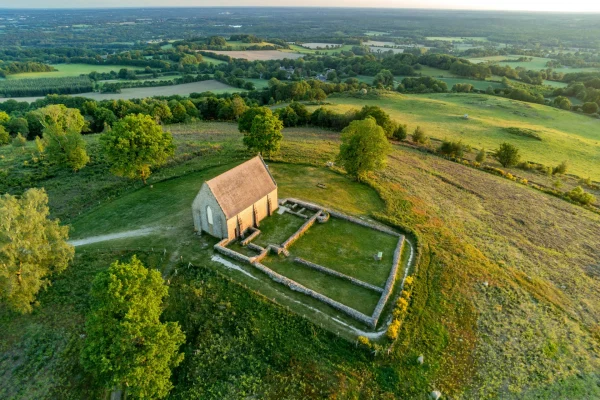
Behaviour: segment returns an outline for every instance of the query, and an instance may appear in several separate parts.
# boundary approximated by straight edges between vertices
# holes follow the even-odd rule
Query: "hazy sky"
[[[298,6],[321,7],[325,4],[330,7],[371,7],[404,8],[464,9],[486,9],[581,12],[600,12],[600,0],[574,0],[568,1],[546,0],[506,0],[495,2],[481,0],[333,0],[328,1],[318,0],[257,0],[174,0],[167,2],[163,0],[25,0],[18,1],[10,0],[0,0],[0,8],[81,8],[100,7],[104,8],[113,7],[181,7],[192,6],[199,7],[232,6]]]

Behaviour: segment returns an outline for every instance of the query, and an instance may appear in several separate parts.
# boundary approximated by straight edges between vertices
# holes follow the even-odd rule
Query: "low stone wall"
[[[332,217],[343,219],[356,224],[376,230],[397,237],[401,237],[402,235],[384,226],[375,223],[364,221],[358,218],[353,217],[330,209],[325,209],[315,204],[292,198],[284,199],[284,204],[288,202],[297,204],[307,209],[314,210],[321,210],[329,213]]]
[[[249,228],[254,231],[247,237],[240,242],[242,246],[246,246],[249,243],[261,233],[262,232],[258,229],[254,228]]]
[[[350,276],[328,268],[311,262],[301,258],[295,256],[294,261],[295,262],[323,273],[347,280],[356,285],[365,288],[375,291],[379,293],[383,293],[383,288],[362,281]]]
[[[224,255],[239,261],[247,263],[252,263],[254,257],[252,258],[249,257],[230,249],[225,247],[220,244],[223,242],[220,242],[214,246],[214,249],[218,252]]]
[[[299,212],[294,211],[288,208],[286,208],[285,212],[305,219],[309,218],[309,216],[302,214]]]
[[[276,282],[280,283],[295,291],[299,292],[319,300],[328,305],[371,327],[375,327],[372,317],[370,317],[362,313],[317,292],[307,288],[300,284],[277,273],[259,262],[255,262],[251,264],[264,273]]]
[[[248,243],[247,246],[250,249],[259,253],[263,252],[266,249],[262,247],[253,243]]]
[[[394,253],[393,259],[393,263],[392,268],[387,280],[381,297],[372,315],[373,323],[375,327],[379,318],[389,298],[392,293],[395,281],[396,281],[398,268],[399,268],[401,255],[403,246],[405,241],[404,236],[401,235]]]
[[[292,244],[304,233],[313,225],[318,217],[321,213],[321,210],[319,210],[303,224],[300,228],[281,245],[284,249],[286,249]]]

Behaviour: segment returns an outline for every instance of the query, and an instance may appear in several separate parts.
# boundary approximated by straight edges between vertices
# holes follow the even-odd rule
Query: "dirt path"
[[[82,239],[74,240],[69,241],[70,244],[76,247],[100,242],[118,239],[135,237],[148,235],[158,228],[144,228],[140,229],[110,234],[90,237]]]

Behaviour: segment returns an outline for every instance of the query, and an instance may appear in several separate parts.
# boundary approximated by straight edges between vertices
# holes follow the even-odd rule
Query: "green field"
[[[403,95],[390,93],[377,100],[368,100],[349,98],[329,98],[328,101],[334,104],[333,108],[339,111],[345,111],[365,105],[378,105],[388,112],[398,122],[406,123],[411,132],[419,124],[431,138],[441,139],[461,140],[471,146],[493,150],[502,142],[508,141],[516,145],[522,152],[524,159],[552,166],[566,160],[570,165],[569,172],[585,177],[591,176],[595,180],[600,180],[600,121],[588,117],[546,106],[481,95],[455,94]],[[503,129],[507,127],[520,127],[539,131],[544,140],[540,141],[511,135]],[[465,114],[469,114],[469,121],[460,118]]]
[[[481,41],[486,42],[489,40],[485,37],[426,37],[427,40],[436,41],[445,41],[454,42],[473,41]]]
[[[532,70],[536,71],[548,68],[546,64],[552,58],[532,57],[532,61],[526,62],[500,62],[503,60],[511,59],[515,60],[523,56],[515,55],[507,55],[503,56],[494,56],[475,58],[470,58],[469,60],[474,63],[489,62],[505,65],[509,65],[513,68],[522,67],[528,70]],[[569,73],[570,72],[589,72],[600,71],[600,68],[581,68],[561,67],[552,69],[557,72]]]
[[[343,46],[330,49],[323,49],[315,50],[303,47],[298,45],[290,44],[289,46],[291,51],[304,54],[316,54],[317,52],[320,54],[326,54],[330,55],[335,53],[339,53],[342,51],[350,51],[354,45],[343,45]]]
[[[46,72],[25,73],[10,75],[6,79],[20,79],[43,78],[77,76],[83,74],[88,74],[94,71],[101,73],[106,73],[112,71],[118,72],[121,68],[136,69],[141,69],[137,67],[121,65],[102,65],[80,64],[54,64],[53,67],[58,71]]]
[[[203,59],[203,61],[208,63],[212,63],[216,65],[225,64],[226,62],[222,60],[217,59],[209,56],[202,55]]]
[[[254,83],[256,89],[260,90],[268,87],[268,80],[264,79],[260,79],[244,78],[245,81]]]

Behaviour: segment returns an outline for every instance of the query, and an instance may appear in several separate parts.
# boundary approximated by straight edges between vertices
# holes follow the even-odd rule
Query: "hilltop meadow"
[[[38,175],[31,145],[20,151],[0,148],[0,166],[16,166],[35,186],[47,188],[53,215],[72,225],[72,238],[81,238],[149,226],[158,229],[148,236],[78,247],[75,263],[40,297],[40,307],[33,314],[16,317],[3,308],[0,312],[2,344],[0,362],[6,372],[0,377],[1,396],[50,397],[68,393],[70,398],[93,397],[98,389],[78,369],[79,336],[88,298],[87,291],[94,274],[116,258],[124,259],[136,252],[151,267],[158,268],[171,283],[165,319],[181,321],[188,336],[184,363],[174,371],[172,398],[237,398],[253,393],[262,398],[424,398],[434,388],[454,398],[591,398],[599,396],[600,288],[597,280],[600,215],[508,180],[401,145],[395,145],[386,168],[361,184],[323,166],[336,157],[340,134],[313,128],[286,128],[280,154],[269,163],[280,188],[280,195],[307,199],[351,214],[378,217],[417,233],[423,246],[420,261],[416,267],[414,296],[399,338],[389,354],[374,354],[354,345],[352,333],[339,324],[297,304],[300,294],[279,293],[269,284],[210,260],[212,238],[193,236],[190,203],[202,181],[248,158],[235,124],[207,122],[171,126],[178,149],[172,162],[149,178],[147,186],[111,176],[102,157],[94,156],[91,164],[77,173],[50,169],[45,176]],[[87,135],[86,139],[93,155],[98,135]],[[426,358],[423,367],[414,361],[421,353]],[[326,184],[327,189],[316,189],[316,183]]]

